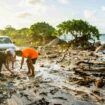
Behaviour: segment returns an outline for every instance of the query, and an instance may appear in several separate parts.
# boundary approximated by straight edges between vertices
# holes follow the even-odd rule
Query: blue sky
[[[97,27],[101,33],[105,33],[105,0],[0,0],[0,28],[4,28],[8,25],[12,25],[11,26],[16,28],[29,27],[33,24],[37,22],[45,21],[49,23],[50,25],[54,26],[54,27],[60,23],[65,20],[72,19],[81,19],[85,20],[91,24],[97,26]]]

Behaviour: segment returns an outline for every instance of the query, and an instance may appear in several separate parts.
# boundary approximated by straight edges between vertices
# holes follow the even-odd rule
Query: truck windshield
[[[0,38],[0,44],[5,44],[12,43],[10,39],[8,38],[2,37],[4,38]]]

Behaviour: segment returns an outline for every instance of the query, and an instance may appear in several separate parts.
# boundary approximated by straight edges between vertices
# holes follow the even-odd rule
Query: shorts
[[[37,59],[38,58],[33,58],[35,59],[31,59],[33,64],[35,64]],[[27,58],[27,62],[30,63],[30,58]]]

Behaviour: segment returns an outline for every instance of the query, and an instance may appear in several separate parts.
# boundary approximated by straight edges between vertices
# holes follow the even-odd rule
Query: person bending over
[[[9,69],[8,60],[7,59],[9,55],[4,52],[0,52],[0,73],[1,75],[2,66],[4,65],[8,71],[12,74],[13,72]]]
[[[28,73],[26,73],[30,76],[35,76],[35,70],[34,65],[39,55],[37,51],[33,48],[26,48],[22,50],[16,51],[16,55],[18,56],[22,56],[21,65],[20,69],[22,69],[23,64],[24,62],[24,58],[27,58],[26,62],[27,64],[28,69]]]
[[[16,54],[14,49],[10,48],[5,51],[5,52],[8,56],[7,55],[7,60],[8,66],[11,61],[12,64],[12,69],[14,69],[14,63],[16,60]]]

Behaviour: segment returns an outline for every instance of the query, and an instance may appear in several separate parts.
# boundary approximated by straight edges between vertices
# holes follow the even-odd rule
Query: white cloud
[[[44,0],[23,0],[19,3],[19,7],[23,9],[23,10],[20,11],[24,11],[24,10],[30,13],[35,15],[39,15],[45,13],[47,9],[47,6],[44,2]]]
[[[84,17],[87,19],[95,19],[96,17],[96,11],[89,10],[85,10],[84,13]]]
[[[34,5],[35,4],[39,4],[44,2],[46,0],[27,0],[28,3]]]
[[[34,2],[32,5],[31,3],[33,2],[30,0],[22,0],[18,6],[19,10],[17,12],[15,16],[18,21],[17,25],[15,20],[15,25],[14,26],[19,27],[23,27],[27,26],[25,27],[29,26],[38,21],[43,21],[42,18],[43,18],[45,13],[46,13],[47,9],[47,5],[46,5],[42,3],[41,3],[41,0],[39,0],[40,1],[39,3],[38,1],[38,0],[36,1],[38,3],[35,4],[35,1],[33,0]]]
[[[101,7],[102,11],[105,11],[105,6],[103,6]]]
[[[27,12],[22,12],[24,13],[19,13],[17,16],[17,17],[22,18],[26,18],[32,16],[32,14]]]
[[[37,5],[44,4],[45,0],[21,0],[19,4],[19,6],[31,6],[34,5],[32,6]]]
[[[59,0],[57,1],[63,4],[68,4],[69,2],[69,0]]]

